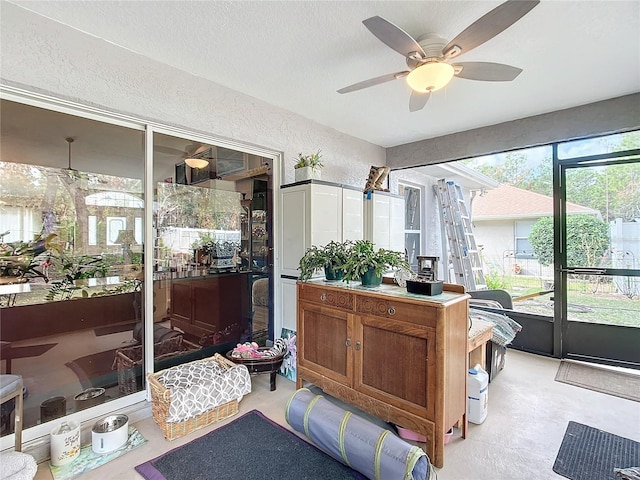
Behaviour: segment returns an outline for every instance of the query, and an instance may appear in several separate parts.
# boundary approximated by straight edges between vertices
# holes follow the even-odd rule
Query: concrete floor
[[[461,439],[458,429],[445,449],[445,466],[437,471],[437,480],[503,480],[520,479],[535,480],[563,478],[553,472],[552,467],[569,420],[579,422],[640,442],[640,403],[553,381],[560,361],[511,350],[507,353],[506,367],[489,386],[488,417],[482,425],[470,425],[467,439]],[[194,439],[231,420],[213,425],[171,442],[165,440],[151,417],[134,424],[148,440],[146,444],[112,462],[82,476],[82,480],[116,479],[122,480],[142,478],[134,470],[135,466]],[[276,392],[269,392],[269,375],[253,376],[253,392],[245,397],[240,404],[241,413],[257,409],[278,423],[287,426],[284,415],[286,402],[295,391],[295,384],[279,376]],[[49,480],[53,478],[46,462],[39,465],[36,480]]]

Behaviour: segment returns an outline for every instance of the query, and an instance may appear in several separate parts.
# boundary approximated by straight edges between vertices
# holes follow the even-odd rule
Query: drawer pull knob
[[[352,346],[351,345],[351,339],[349,338],[347,338],[345,344],[348,347]]]
[[[320,297],[320,300],[324,302],[325,300],[326,302],[326,293],[322,293]]]
[[[359,341],[357,341],[356,344],[356,350],[360,350],[361,346],[361,342]]]
[[[388,309],[388,314],[390,315],[394,315],[395,313],[395,308],[394,306],[390,306]]]

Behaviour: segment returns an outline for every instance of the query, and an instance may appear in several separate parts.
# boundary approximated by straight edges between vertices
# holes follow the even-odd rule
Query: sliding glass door
[[[636,368],[640,368],[640,256],[640,150],[632,149],[623,151],[574,158],[558,159],[558,155],[554,155],[559,175],[560,199],[556,216],[557,238],[560,259],[558,273],[560,289],[556,289],[556,318],[561,318],[561,339],[563,357]],[[572,206],[588,204],[597,208],[578,210]]]

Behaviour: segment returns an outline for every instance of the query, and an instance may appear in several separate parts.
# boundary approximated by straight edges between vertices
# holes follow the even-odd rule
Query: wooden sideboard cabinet
[[[297,283],[297,387],[302,388],[304,381],[311,382],[327,393],[382,419],[419,433],[427,437],[427,453],[436,468],[444,465],[444,433],[460,421],[462,425],[462,436],[466,436],[466,405],[468,297],[460,286],[446,285],[443,294],[431,297],[412,294],[397,286],[385,284],[373,289],[361,287],[359,283],[345,284],[341,282],[330,284],[322,280]]]
[[[248,273],[240,272],[172,280],[171,286],[170,317],[172,327],[176,327],[189,334],[200,337],[213,334],[220,336],[213,339],[215,343],[223,343],[223,341],[238,341],[249,330],[249,313],[250,305]]]

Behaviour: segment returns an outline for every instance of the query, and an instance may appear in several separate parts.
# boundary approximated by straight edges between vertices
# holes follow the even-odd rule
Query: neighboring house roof
[[[553,216],[553,198],[548,196],[501,183],[497,188],[489,190],[482,196],[474,197],[472,205],[472,217],[474,221],[484,220],[534,218]],[[602,216],[598,210],[567,202],[567,214],[583,213],[593,215],[599,218]]]

